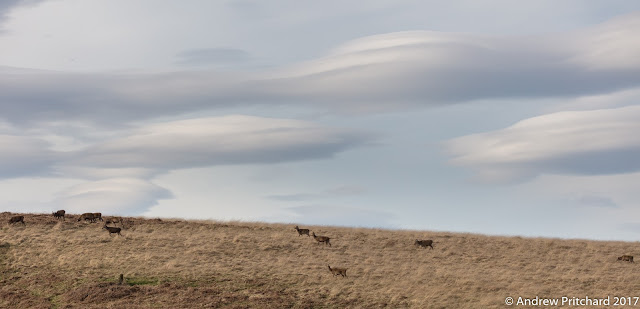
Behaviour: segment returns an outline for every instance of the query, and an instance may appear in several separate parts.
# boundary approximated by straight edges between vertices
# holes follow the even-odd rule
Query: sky
[[[640,62],[640,1],[526,1],[493,0],[421,1],[399,0],[301,2],[290,0],[257,1],[155,0],[7,0],[0,4],[0,212],[49,212],[64,208],[69,213],[98,212],[108,215],[273,222],[398,229],[460,232],[502,235],[637,241],[640,235]]]

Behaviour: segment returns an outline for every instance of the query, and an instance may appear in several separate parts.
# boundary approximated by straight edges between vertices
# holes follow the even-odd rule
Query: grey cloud
[[[360,110],[394,108],[386,105],[392,102],[401,108],[407,105],[431,105],[494,98],[574,96],[614,91],[640,85],[640,63],[632,54],[640,52],[640,46],[635,38],[640,31],[636,13],[587,30],[559,35],[519,37],[489,37],[421,31],[394,33],[369,37],[353,41],[339,48],[327,57],[301,65],[283,73],[280,80],[273,80],[269,90],[300,99],[304,97],[316,102],[326,99],[352,103],[341,108]]]
[[[218,65],[226,66],[246,62],[250,60],[249,53],[241,49],[229,48],[210,48],[206,49],[196,49],[184,51],[178,54],[178,64],[186,66],[195,66]]]
[[[422,31],[393,33],[363,38],[344,44],[325,57],[312,61],[260,72],[244,73],[204,71],[154,74],[77,74],[0,68],[0,110],[2,117],[17,124],[54,119],[74,119],[115,124],[204,110],[242,106],[297,104],[322,110],[355,113],[394,110],[495,98],[580,96],[605,93],[640,86],[640,61],[635,55],[640,53],[637,37],[640,30],[639,13],[634,13],[582,31],[553,35],[521,37],[492,37]],[[202,59],[220,56],[241,57],[242,52],[231,49],[194,51],[190,58]]]
[[[241,101],[250,99],[250,95],[242,92],[246,82],[245,77],[213,72],[186,72],[155,74],[99,73],[93,74],[60,72],[13,68],[0,66],[0,118],[17,126],[25,126],[54,121],[71,121],[88,122],[105,126],[121,126],[129,122],[208,109],[235,106]]]
[[[13,9],[19,6],[31,5],[35,5],[46,0],[3,0],[1,1],[0,2],[0,35],[2,32],[2,24],[5,20],[7,18],[7,14]]]
[[[85,183],[73,187],[61,193],[59,197],[53,203],[66,209],[71,212],[101,212],[109,214],[138,215],[145,212],[151,207],[157,204],[157,200],[172,198],[172,194],[166,189],[144,180],[133,178],[111,178]]]
[[[365,188],[358,186],[343,186],[339,187],[326,190],[325,193],[328,195],[340,196],[344,196],[359,195],[364,193],[367,191]]]
[[[52,175],[53,172],[52,165],[64,158],[64,154],[49,150],[50,144],[39,138],[24,136],[0,134],[0,146],[3,150],[0,153],[0,178],[9,178],[25,176],[33,176]]]
[[[134,167],[138,168],[169,169],[230,164],[269,163],[327,158],[338,152],[366,143],[372,136],[352,130],[327,128],[303,121],[245,116],[230,116],[192,119],[166,122],[147,126],[133,132],[129,136],[100,143],[78,153],[77,159],[73,164],[81,166],[115,168]]]
[[[342,151],[367,144],[374,138],[372,134],[352,129],[327,127],[305,121],[237,115],[219,117],[208,117],[159,122],[111,131],[102,135],[87,133],[81,145],[74,145],[69,136],[60,136],[50,132],[41,138],[35,136],[53,128],[65,133],[69,128],[51,124],[29,130],[33,136],[23,136],[16,133],[18,129],[0,124],[0,129],[11,134],[0,134],[0,145],[4,149],[0,154],[0,179],[29,175],[75,177],[87,179],[99,179],[121,177],[148,179],[158,174],[174,169],[233,164],[264,164],[329,158]],[[63,144],[54,146],[49,140]],[[86,128],[83,126],[72,126],[70,128]]]
[[[527,119],[501,130],[464,136],[446,142],[445,146],[452,157],[451,163],[472,168],[480,180],[491,182],[510,182],[527,180],[541,174],[560,174],[593,175],[627,173],[640,171],[640,138],[637,133],[640,129],[640,106],[629,106],[620,108],[585,111],[560,112]]]
[[[24,0],[3,0],[5,1],[0,1],[0,35],[2,32],[2,23],[3,23],[7,16],[8,12],[17,6],[25,2]]]
[[[7,0],[0,2],[0,16],[4,16],[4,15],[18,4],[25,1],[19,0]]]
[[[276,195],[271,195],[266,198],[277,200],[286,201],[303,201],[319,199],[337,197],[342,197],[346,196],[359,195],[365,193],[366,191],[364,188],[356,186],[343,186],[339,187],[330,189],[317,193],[300,193],[296,194]]]
[[[594,195],[584,195],[577,199],[576,202],[580,205],[593,207],[616,208],[619,206],[611,199],[612,198],[600,196]]]
[[[293,214],[288,217],[286,216],[277,218],[279,221],[286,220],[302,224],[315,225],[350,226],[370,227],[379,228],[395,228],[396,226],[393,222],[394,216],[390,213],[381,211],[352,207],[348,207],[328,205],[307,205],[305,206],[290,207],[285,209]],[[274,218],[264,218],[270,222]]]
[[[298,194],[274,195],[267,196],[267,198],[275,200],[286,201],[303,201],[313,199],[321,198],[323,196],[316,194],[300,193]]]

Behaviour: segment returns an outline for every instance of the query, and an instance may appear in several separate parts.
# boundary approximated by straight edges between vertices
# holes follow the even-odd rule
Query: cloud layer
[[[336,153],[366,142],[370,139],[370,135],[352,130],[323,127],[304,121],[235,115],[231,116],[179,120],[148,125],[134,131],[129,136],[100,143],[90,147],[78,154],[79,159],[74,163],[90,167],[171,169],[230,164],[271,163],[326,158],[330,157]]]
[[[113,214],[122,214],[127,213],[134,214],[138,214],[142,213],[152,206],[156,205],[158,200],[172,197],[171,193],[166,189],[144,180],[133,178],[110,178],[78,185],[62,192],[59,197],[53,203],[73,213],[94,212],[103,212],[108,215]]]
[[[16,135],[0,134],[0,149],[3,149],[0,153],[0,178],[9,178],[23,176],[30,176],[41,175],[50,173],[50,167],[53,163],[62,158],[63,154],[59,154],[48,149],[49,145],[45,140],[34,137]]]
[[[540,174],[566,174],[589,175],[627,173],[640,171],[640,137],[637,133],[640,129],[640,106],[630,106],[620,108],[599,110],[560,112],[527,119],[501,130],[464,136],[449,141],[445,144],[452,157],[451,162],[457,165],[467,166],[475,170],[480,180],[494,182],[512,181],[529,179]]]
[[[350,226],[354,226],[354,222],[358,222],[357,226],[364,227],[372,227],[395,228],[396,226],[393,221],[394,217],[391,213],[375,210],[346,206],[318,205],[305,205],[286,208],[287,215],[280,216],[275,220],[281,222],[288,219],[292,222],[297,222],[302,224],[315,225]],[[273,218],[263,218],[270,222]]]
[[[87,146],[65,151],[54,150],[54,145],[36,135],[17,135],[18,131],[10,126],[0,128],[8,134],[0,134],[0,145],[4,150],[0,155],[0,178],[8,178],[30,176],[42,176],[85,179],[91,181],[70,189],[53,203],[77,212],[102,209],[117,213],[139,214],[157,203],[157,199],[171,198],[171,192],[148,181],[155,176],[175,169],[240,164],[265,164],[329,158],[340,152],[366,144],[374,137],[370,133],[352,129],[328,127],[306,121],[238,115],[219,117],[196,118],[140,124],[132,129],[124,129],[97,139],[84,141]]]
[[[241,73],[208,71],[160,73],[156,74],[70,73],[0,68],[0,110],[7,121],[21,123],[49,119],[78,119],[112,124],[208,109],[267,104],[301,104],[325,111],[369,112],[404,109],[410,106],[437,105],[477,100],[522,97],[533,98],[592,95],[640,86],[640,61],[635,55],[640,54],[640,43],[636,38],[640,30],[640,13],[633,13],[588,29],[555,35],[496,37],[465,34],[420,31],[392,33],[367,37],[349,42],[335,49],[327,56],[311,61],[255,73]],[[189,52],[184,59],[207,58],[232,55],[239,56],[242,51],[212,49]]]

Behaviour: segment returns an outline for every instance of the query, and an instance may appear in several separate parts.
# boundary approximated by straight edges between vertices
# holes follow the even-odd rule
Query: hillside
[[[47,214],[24,214],[26,224],[8,225],[9,218],[16,214],[2,213],[0,219],[0,308],[324,308],[404,308],[503,308],[506,296],[535,298],[640,296],[640,265],[616,260],[619,255],[630,254],[640,258],[640,243],[487,236],[470,234],[418,231],[400,231],[320,226],[301,227],[331,237],[331,247],[316,243],[312,238],[298,235],[291,224],[277,224],[128,218],[121,236],[110,236],[101,223],[77,222],[77,215],[62,222]],[[326,265],[348,268],[347,277],[333,277]],[[415,239],[434,239],[434,249],[413,246]],[[125,284],[118,285],[118,274],[124,274]]]

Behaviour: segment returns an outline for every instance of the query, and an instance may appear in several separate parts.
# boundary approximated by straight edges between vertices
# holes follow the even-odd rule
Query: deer
[[[341,275],[343,277],[347,277],[347,273],[346,275],[347,269],[345,268],[335,268],[337,267],[331,268],[329,264],[328,267],[331,273],[335,276]]]
[[[91,222],[96,222],[96,218],[93,213],[83,213],[78,219],[77,221],[88,220]]]
[[[106,229],[109,233],[110,237],[113,234],[118,234],[116,235],[123,236],[120,234],[121,228],[115,227],[110,227],[105,224],[103,227],[103,229]]]
[[[53,216],[58,219],[63,218],[61,219],[65,220],[65,212],[66,214],[65,210],[59,210],[57,211],[52,213]]]
[[[309,232],[310,233],[309,229],[299,229],[298,225],[297,227],[296,225],[294,229],[298,232],[299,236],[304,235],[302,234],[306,234],[309,238],[310,236]]]
[[[95,218],[95,220],[105,221],[102,218],[102,214],[98,212],[99,213],[93,213],[93,214]]]
[[[111,217],[105,221],[105,225],[111,223],[115,225],[116,223],[120,223],[122,228],[125,228],[124,223],[124,221],[122,217]]]
[[[24,216],[14,216],[10,218],[8,222],[10,223],[8,224],[12,224],[20,222],[24,225],[26,225],[24,221]]]
[[[325,236],[317,236],[314,231],[312,234],[312,235],[315,240],[319,243],[325,243],[325,245],[329,245],[331,248],[330,238]]]
[[[634,256],[628,255],[624,255],[617,258],[619,259],[617,260],[632,262],[632,263],[634,262],[633,257]]]
[[[414,244],[418,246],[420,246],[424,248],[428,247],[432,247],[430,248],[433,249],[432,243],[433,245],[433,240],[416,240]]]

